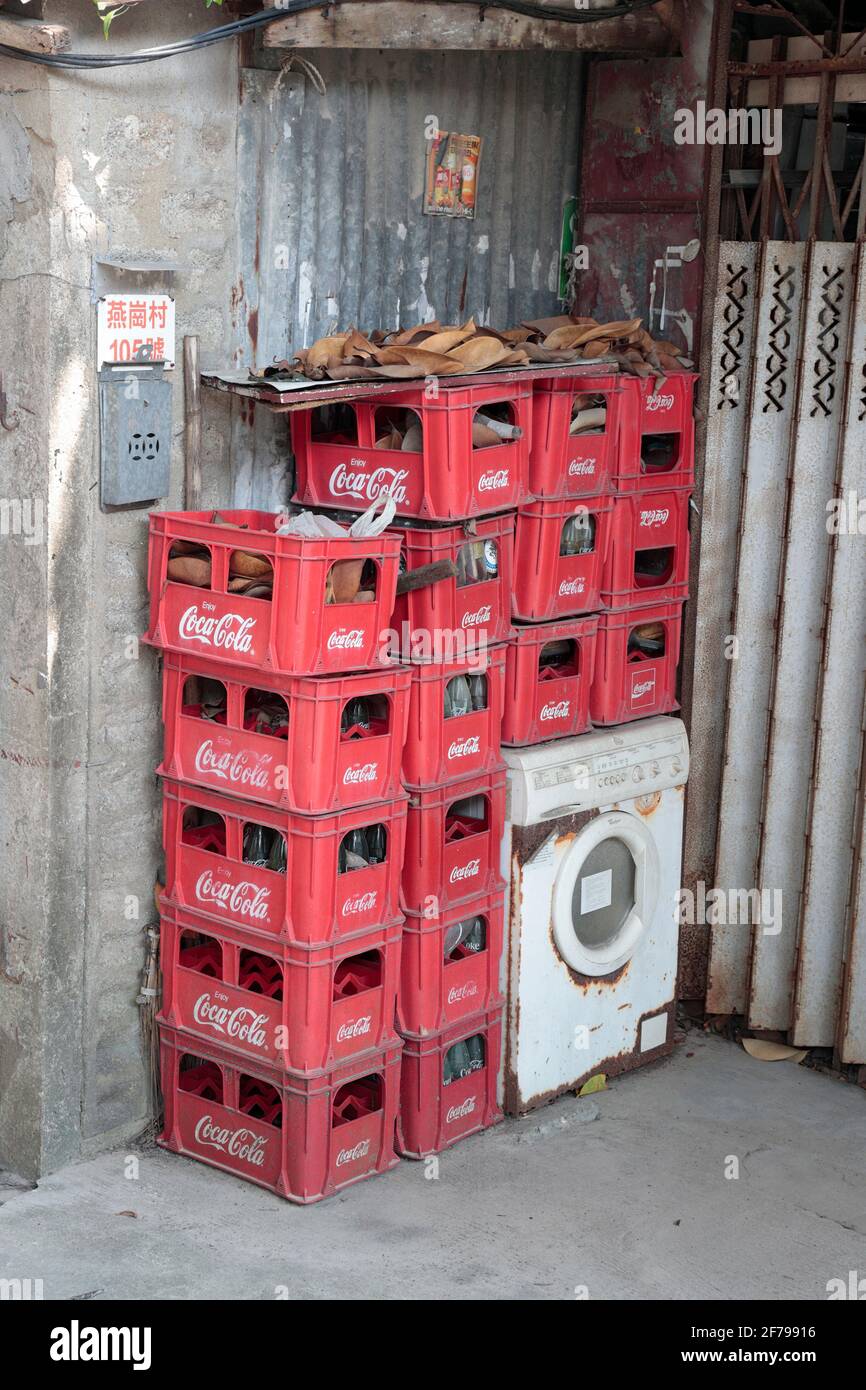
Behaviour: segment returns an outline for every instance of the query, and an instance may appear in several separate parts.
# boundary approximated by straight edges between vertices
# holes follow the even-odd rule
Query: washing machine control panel
[[[502,750],[509,768],[511,822],[526,825],[644,795],[685,783],[688,776],[688,745],[684,727],[679,719],[662,717],[612,730],[598,730],[576,739],[552,743],[531,748]]]

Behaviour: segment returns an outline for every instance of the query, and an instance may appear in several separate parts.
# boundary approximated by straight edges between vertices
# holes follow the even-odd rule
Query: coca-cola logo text
[[[195,896],[201,902],[214,905],[221,910],[252,921],[267,921],[269,916],[270,890],[247,881],[235,883],[216,879],[209,868],[199,876],[195,886]]]
[[[365,891],[349,897],[343,903],[342,912],[343,916],[362,914],[373,910],[376,904],[378,895],[376,891]]]
[[[371,1139],[365,1139],[360,1141],[351,1148],[343,1149],[338,1152],[336,1160],[336,1167],[341,1167],[365,1157],[369,1154],[371,1146]]]
[[[660,394],[656,393],[649,396],[646,401],[646,411],[653,413],[670,410],[674,404],[674,396],[671,394]]]
[[[480,735],[473,735],[461,740],[456,740],[451,743],[448,750],[447,756],[449,760],[460,758],[480,753]]]
[[[360,629],[334,631],[329,635],[327,643],[328,650],[359,649],[364,645],[364,632]]]
[[[637,681],[633,684],[632,691],[632,700],[637,699],[653,691],[656,683],[654,678],[641,681]]]
[[[196,1123],[194,1134],[195,1140],[203,1146],[213,1147],[221,1152],[242,1160],[252,1166],[259,1167],[263,1166],[268,1138],[245,1128],[231,1130],[216,1123],[211,1115],[205,1115]]]
[[[479,875],[481,861],[477,858],[469,861],[464,865],[455,866],[451,871],[448,879],[451,884],[457,883]]]
[[[458,1119],[464,1118],[472,1114],[476,1108],[476,1098],[474,1095],[464,1100],[461,1104],[449,1108],[446,1114],[446,1123],[450,1124]]]
[[[193,1017],[195,1022],[237,1041],[246,1043],[253,1047],[264,1048],[267,1043],[267,1036],[264,1025],[268,1022],[267,1015],[258,1014],[246,1006],[238,1006],[232,1009],[215,1002],[209,992],[198,997],[193,1009]]]
[[[570,700],[563,700],[556,702],[549,702],[543,706],[540,712],[540,720],[543,722],[555,720],[568,717],[570,710]]]
[[[639,523],[641,527],[651,527],[664,525],[669,520],[670,512],[668,508],[660,508],[641,511]]]
[[[482,475],[479,479],[477,484],[479,492],[486,492],[503,489],[509,487],[509,471],[506,469],[490,470]]]
[[[365,459],[351,458],[349,467],[341,463],[332,473],[329,481],[329,490],[332,496],[351,496],[372,501],[384,494],[390,495],[398,506],[407,501],[407,490],[404,482],[409,478],[409,471],[376,466],[370,473],[349,470],[365,470],[369,465]]]
[[[367,1015],[348,1021],[339,1027],[336,1034],[336,1041],[341,1042],[363,1036],[371,1031],[372,1016]]]
[[[447,997],[448,1004],[454,1004],[475,996],[479,992],[475,981],[468,981],[462,985],[450,987]]]
[[[584,476],[593,474],[595,472],[597,460],[594,458],[576,458],[571,460],[568,466],[568,476]]]
[[[586,586],[585,581],[583,577],[576,576],[570,579],[564,580],[560,583],[558,591],[559,596],[578,595],[584,593]]]
[[[463,616],[461,625],[463,629],[485,623],[490,621],[492,610],[491,605],[485,605],[474,612],[468,612]]]
[[[251,651],[253,632],[256,622],[255,618],[243,618],[235,613],[227,613],[220,616],[207,616],[199,612],[198,606],[194,605],[185,610],[179,621],[179,637],[184,640],[196,641],[205,646],[244,654]]]
[[[203,775],[215,777],[233,784],[254,789],[267,789],[270,784],[269,769],[274,760],[271,754],[253,755],[246,750],[218,752],[209,738],[196,751],[194,762],[195,771]]]
[[[378,775],[378,763],[374,762],[347,768],[343,777],[343,785],[349,785],[374,782]]]

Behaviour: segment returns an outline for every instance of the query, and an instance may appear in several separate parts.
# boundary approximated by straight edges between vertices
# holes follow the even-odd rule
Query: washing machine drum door
[[[594,819],[577,835],[562,861],[555,881],[553,897],[553,923],[555,944],[565,963],[574,970],[589,977],[609,975],[621,968],[633,955],[653,919],[658,900],[659,860],[654,840],[642,821],[625,811],[607,812]]]

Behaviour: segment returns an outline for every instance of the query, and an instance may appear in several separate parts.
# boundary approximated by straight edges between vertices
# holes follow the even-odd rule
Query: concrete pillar
[[[106,289],[168,289],[177,297],[178,363],[183,332],[200,334],[203,367],[222,365],[228,357],[235,242],[237,51],[231,42],[158,64],[94,73],[53,72],[0,57],[0,365],[17,429],[0,432],[0,737],[0,1162],[31,1178],[139,1132],[149,1122],[149,1089],[136,1000],[143,961],[143,927],[154,918],[152,891],[160,853],[160,797],[154,773],[161,745],[158,662],[134,640],[146,628],[146,508],[105,514],[100,510],[95,298]],[[118,50],[156,46],[225,20],[218,10],[141,5],[115,22],[109,42]],[[205,504],[230,503],[226,406],[205,403]],[[44,17],[70,25],[76,51],[107,51],[91,0],[48,1]],[[171,494],[160,506],[182,506],[182,379],[174,372],[174,436]],[[146,283],[98,265],[100,259],[177,262],[176,274]]]

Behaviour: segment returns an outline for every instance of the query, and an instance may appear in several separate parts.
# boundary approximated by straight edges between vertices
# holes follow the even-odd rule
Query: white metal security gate
[[[743,1015],[754,1030],[783,1030],[797,1046],[836,1048],[840,1062],[866,1064],[866,856],[864,852],[864,660],[866,640],[866,253],[852,243],[721,243],[707,439],[696,649],[696,683],[718,692],[716,701],[694,702],[690,814],[703,822],[692,846],[715,834],[715,882],[708,915],[711,931],[707,1011]]]

